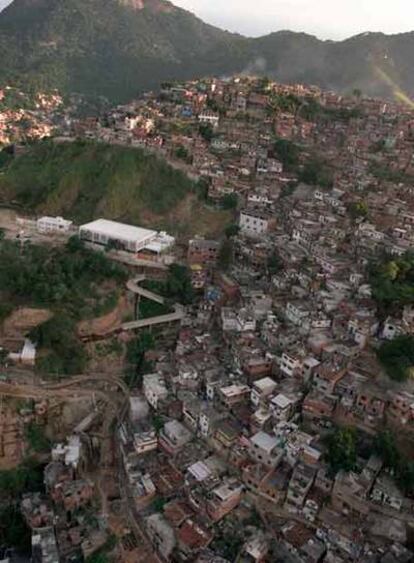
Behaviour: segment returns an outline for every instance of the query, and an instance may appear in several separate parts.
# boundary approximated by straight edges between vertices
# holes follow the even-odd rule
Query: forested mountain
[[[414,74],[411,63],[414,53],[414,33],[391,36],[380,34],[363,34],[342,42],[322,41],[310,35],[281,31],[253,40],[206,24],[192,14],[164,0],[15,0],[0,15],[0,84],[11,81],[40,88],[57,87],[63,91],[95,96],[102,95],[113,101],[124,101],[147,89],[156,88],[164,80],[236,73],[245,70],[267,74],[281,81],[303,81],[346,92],[359,87],[364,93],[385,96],[392,92],[391,82],[409,94],[414,93]]]

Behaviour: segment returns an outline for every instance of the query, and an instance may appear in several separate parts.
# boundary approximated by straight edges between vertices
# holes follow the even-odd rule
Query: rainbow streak
[[[410,109],[414,109],[414,101],[410,99],[408,95],[402,90],[384,70],[377,66],[375,66],[374,69],[379,78],[385,82],[392,90],[394,97],[400,102],[407,105]]]

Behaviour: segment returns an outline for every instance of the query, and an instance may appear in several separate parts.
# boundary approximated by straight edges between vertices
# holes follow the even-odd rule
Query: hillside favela
[[[414,561],[414,100],[414,33],[392,35],[364,33],[345,41],[320,41],[309,34],[281,31],[253,39],[205,24],[193,14],[162,0],[14,0],[0,12],[0,563],[409,563]]]

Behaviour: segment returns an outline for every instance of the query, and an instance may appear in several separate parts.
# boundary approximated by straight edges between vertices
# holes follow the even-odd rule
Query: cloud
[[[0,11],[9,4],[10,4],[12,0],[0,0]]]

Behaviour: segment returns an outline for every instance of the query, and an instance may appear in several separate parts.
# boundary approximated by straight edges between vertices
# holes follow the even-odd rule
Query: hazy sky
[[[176,4],[191,10],[210,23],[249,35],[257,35],[283,29],[312,33],[324,38],[336,39],[367,31],[382,31],[388,33],[396,33],[414,30],[414,0],[409,0],[172,0]]]
[[[250,35],[258,35],[282,29],[288,29],[316,34],[320,37],[336,39],[367,31],[382,31],[386,33],[396,33],[414,30],[414,0],[409,0],[172,0],[175,4],[189,9],[208,22],[231,30]],[[11,0],[0,0],[0,9],[8,4]]]

